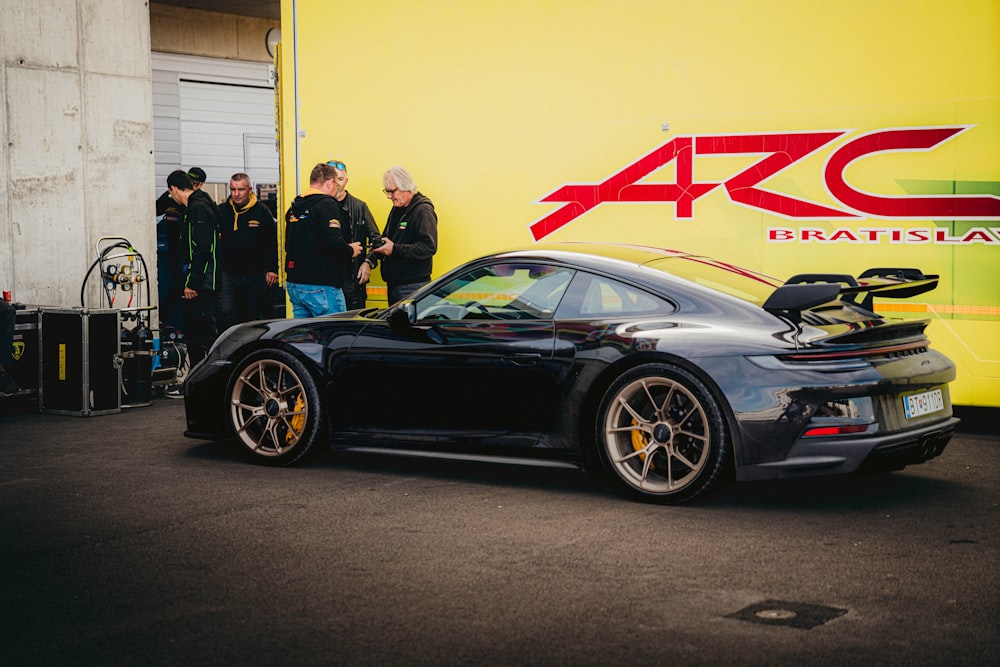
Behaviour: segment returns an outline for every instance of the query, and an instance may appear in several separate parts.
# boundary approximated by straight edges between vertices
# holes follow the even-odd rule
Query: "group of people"
[[[346,165],[338,160],[318,164],[312,169],[309,188],[294,199],[285,216],[286,287],[295,317],[312,317],[366,307],[367,287],[372,269],[378,266],[386,283],[390,305],[405,298],[431,279],[432,260],[437,248],[437,218],[432,201],[418,190],[415,181],[405,168],[396,165],[383,173],[383,190],[393,206],[381,235],[366,203],[346,191],[348,179]]]
[[[220,330],[237,323],[261,318],[266,287],[278,282],[276,225],[270,210],[255,197],[248,174],[234,173],[229,181],[230,195],[220,207],[202,188],[206,175],[202,169],[196,167],[186,172],[176,169],[167,178],[167,202],[162,196],[157,206],[167,226],[167,259],[174,286],[164,297],[161,307],[167,313],[180,301],[180,318],[190,362],[193,366],[204,357]],[[168,395],[181,395],[179,386],[168,389]]]
[[[383,191],[393,206],[381,234],[367,203],[347,192],[347,167],[341,160],[318,163],[311,172],[309,188],[295,198],[285,215],[285,257],[286,289],[295,317],[314,317],[366,307],[367,287],[373,268],[379,267],[386,285],[389,304],[404,300],[431,279],[433,257],[437,249],[437,217],[432,201],[418,190],[416,182],[406,169],[397,165],[383,173]],[[219,332],[233,325],[262,318],[267,288],[279,283],[277,227],[270,209],[256,197],[247,173],[232,174],[229,183],[230,195],[220,207],[203,189],[207,174],[199,167],[169,173],[166,192],[155,203],[166,230],[166,272],[173,286],[161,299],[161,321],[179,304],[180,318],[191,367],[203,359]],[[4,366],[11,365],[15,310],[0,299],[0,398],[18,393],[19,388]],[[167,396],[183,396],[182,386],[168,387]]]
[[[314,317],[366,307],[370,272],[378,266],[387,286],[389,304],[402,300],[430,281],[433,257],[437,248],[437,218],[432,201],[420,192],[407,169],[396,165],[383,174],[383,191],[393,205],[381,235],[367,204],[347,191],[347,167],[341,160],[318,163],[311,171],[309,187],[295,198],[285,214],[285,286],[295,317]],[[170,309],[172,300],[180,299],[180,321],[192,368],[203,358],[219,332],[232,325],[261,318],[267,288],[279,282],[276,222],[269,209],[255,197],[248,174],[234,173],[229,182],[230,195],[220,207],[202,188],[207,175],[198,167],[174,171],[167,178],[167,193],[157,201],[157,215],[163,215],[168,230],[167,259],[177,276],[177,287],[161,302],[161,310]],[[168,388],[167,396],[183,396],[181,386]]]

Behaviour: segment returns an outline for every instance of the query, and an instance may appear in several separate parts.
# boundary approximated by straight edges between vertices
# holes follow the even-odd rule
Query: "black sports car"
[[[674,503],[701,495],[732,476],[744,480],[852,472],[862,466],[891,471],[940,455],[955,429],[948,384],[956,376],[952,361],[929,347],[924,321],[888,321],[871,311],[871,296],[908,296],[935,288],[937,279],[912,269],[876,269],[859,279],[844,275],[799,275],[785,283],[705,257],[649,247],[569,243],[484,256],[450,272],[399,304],[320,318],[264,321],[237,326],[224,333],[186,381],[187,437],[221,439],[231,435],[260,463],[290,464],[326,444],[338,449],[396,449],[411,453],[482,457],[514,456],[604,470],[636,498]]]

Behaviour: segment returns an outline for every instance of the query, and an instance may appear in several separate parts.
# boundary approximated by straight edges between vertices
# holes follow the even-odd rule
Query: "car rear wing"
[[[841,284],[840,295],[844,300],[871,311],[873,310],[873,297],[901,299],[908,298],[931,291],[938,286],[939,275],[925,274],[916,268],[872,268],[865,271],[856,279],[846,274],[799,274],[786,281],[785,285],[810,284]]]

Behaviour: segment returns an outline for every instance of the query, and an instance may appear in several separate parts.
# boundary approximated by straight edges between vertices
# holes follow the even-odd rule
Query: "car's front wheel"
[[[686,370],[670,364],[648,364],[628,370],[609,387],[600,405],[596,427],[597,444],[602,461],[612,477],[639,499],[659,502],[681,502],[706,493],[723,482],[730,455],[722,413],[718,403],[702,381]]]
[[[259,462],[271,465],[288,465],[299,460],[316,449],[322,439],[323,410],[315,380],[304,364],[291,354],[280,350],[266,350],[251,354],[239,364],[231,377],[227,393],[229,401],[227,414],[232,432],[237,441]]]

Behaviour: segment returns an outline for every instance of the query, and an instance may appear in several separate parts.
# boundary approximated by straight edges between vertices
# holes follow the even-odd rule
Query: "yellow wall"
[[[1000,197],[1000,5],[994,0],[848,0],[834,4],[788,0],[704,0],[697,2],[577,0],[573,3],[501,0],[407,2],[398,0],[329,3],[322,0],[299,0],[282,2],[282,145],[284,202],[305,185],[314,163],[336,157],[348,162],[351,192],[367,200],[381,225],[390,207],[380,191],[382,171],[395,163],[407,166],[438,209],[440,242],[435,274],[488,251],[534,242],[528,226],[562,205],[538,200],[567,184],[596,184],[676,137],[842,130],[843,136],[764,181],[759,187],[840,209],[824,183],[824,165],[839,147],[864,133],[907,127],[970,126],[965,132],[932,150],[880,153],[856,161],[844,173],[856,188],[889,196],[970,192]],[[770,227],[814,227],[831,232],[839,227],[946,228],[951,233],[981,226],[1000,229],[1000,219],[961,222],[891,219],[791,220],[760,209],[734,204],[721,187],[695,201],[692,218],[678,217],[675,203],[604,203],[555,231],[546,240],[591,240],[642,243],[705,253],[780,277],[815,270],[858,273],[871,266],[912,266],[943,276],[939,290],[918,298],[923,309],[905,316],[931,317],[932,342],[958,362],[960,377],[953,389],[956,403],[1000,406],[1000,244],[772,243],[766,238]],[[746,154],[696,158],[696,181],[722,181],[762,158]],[[671,161],[641,182],[675,183],[677,166]]]

